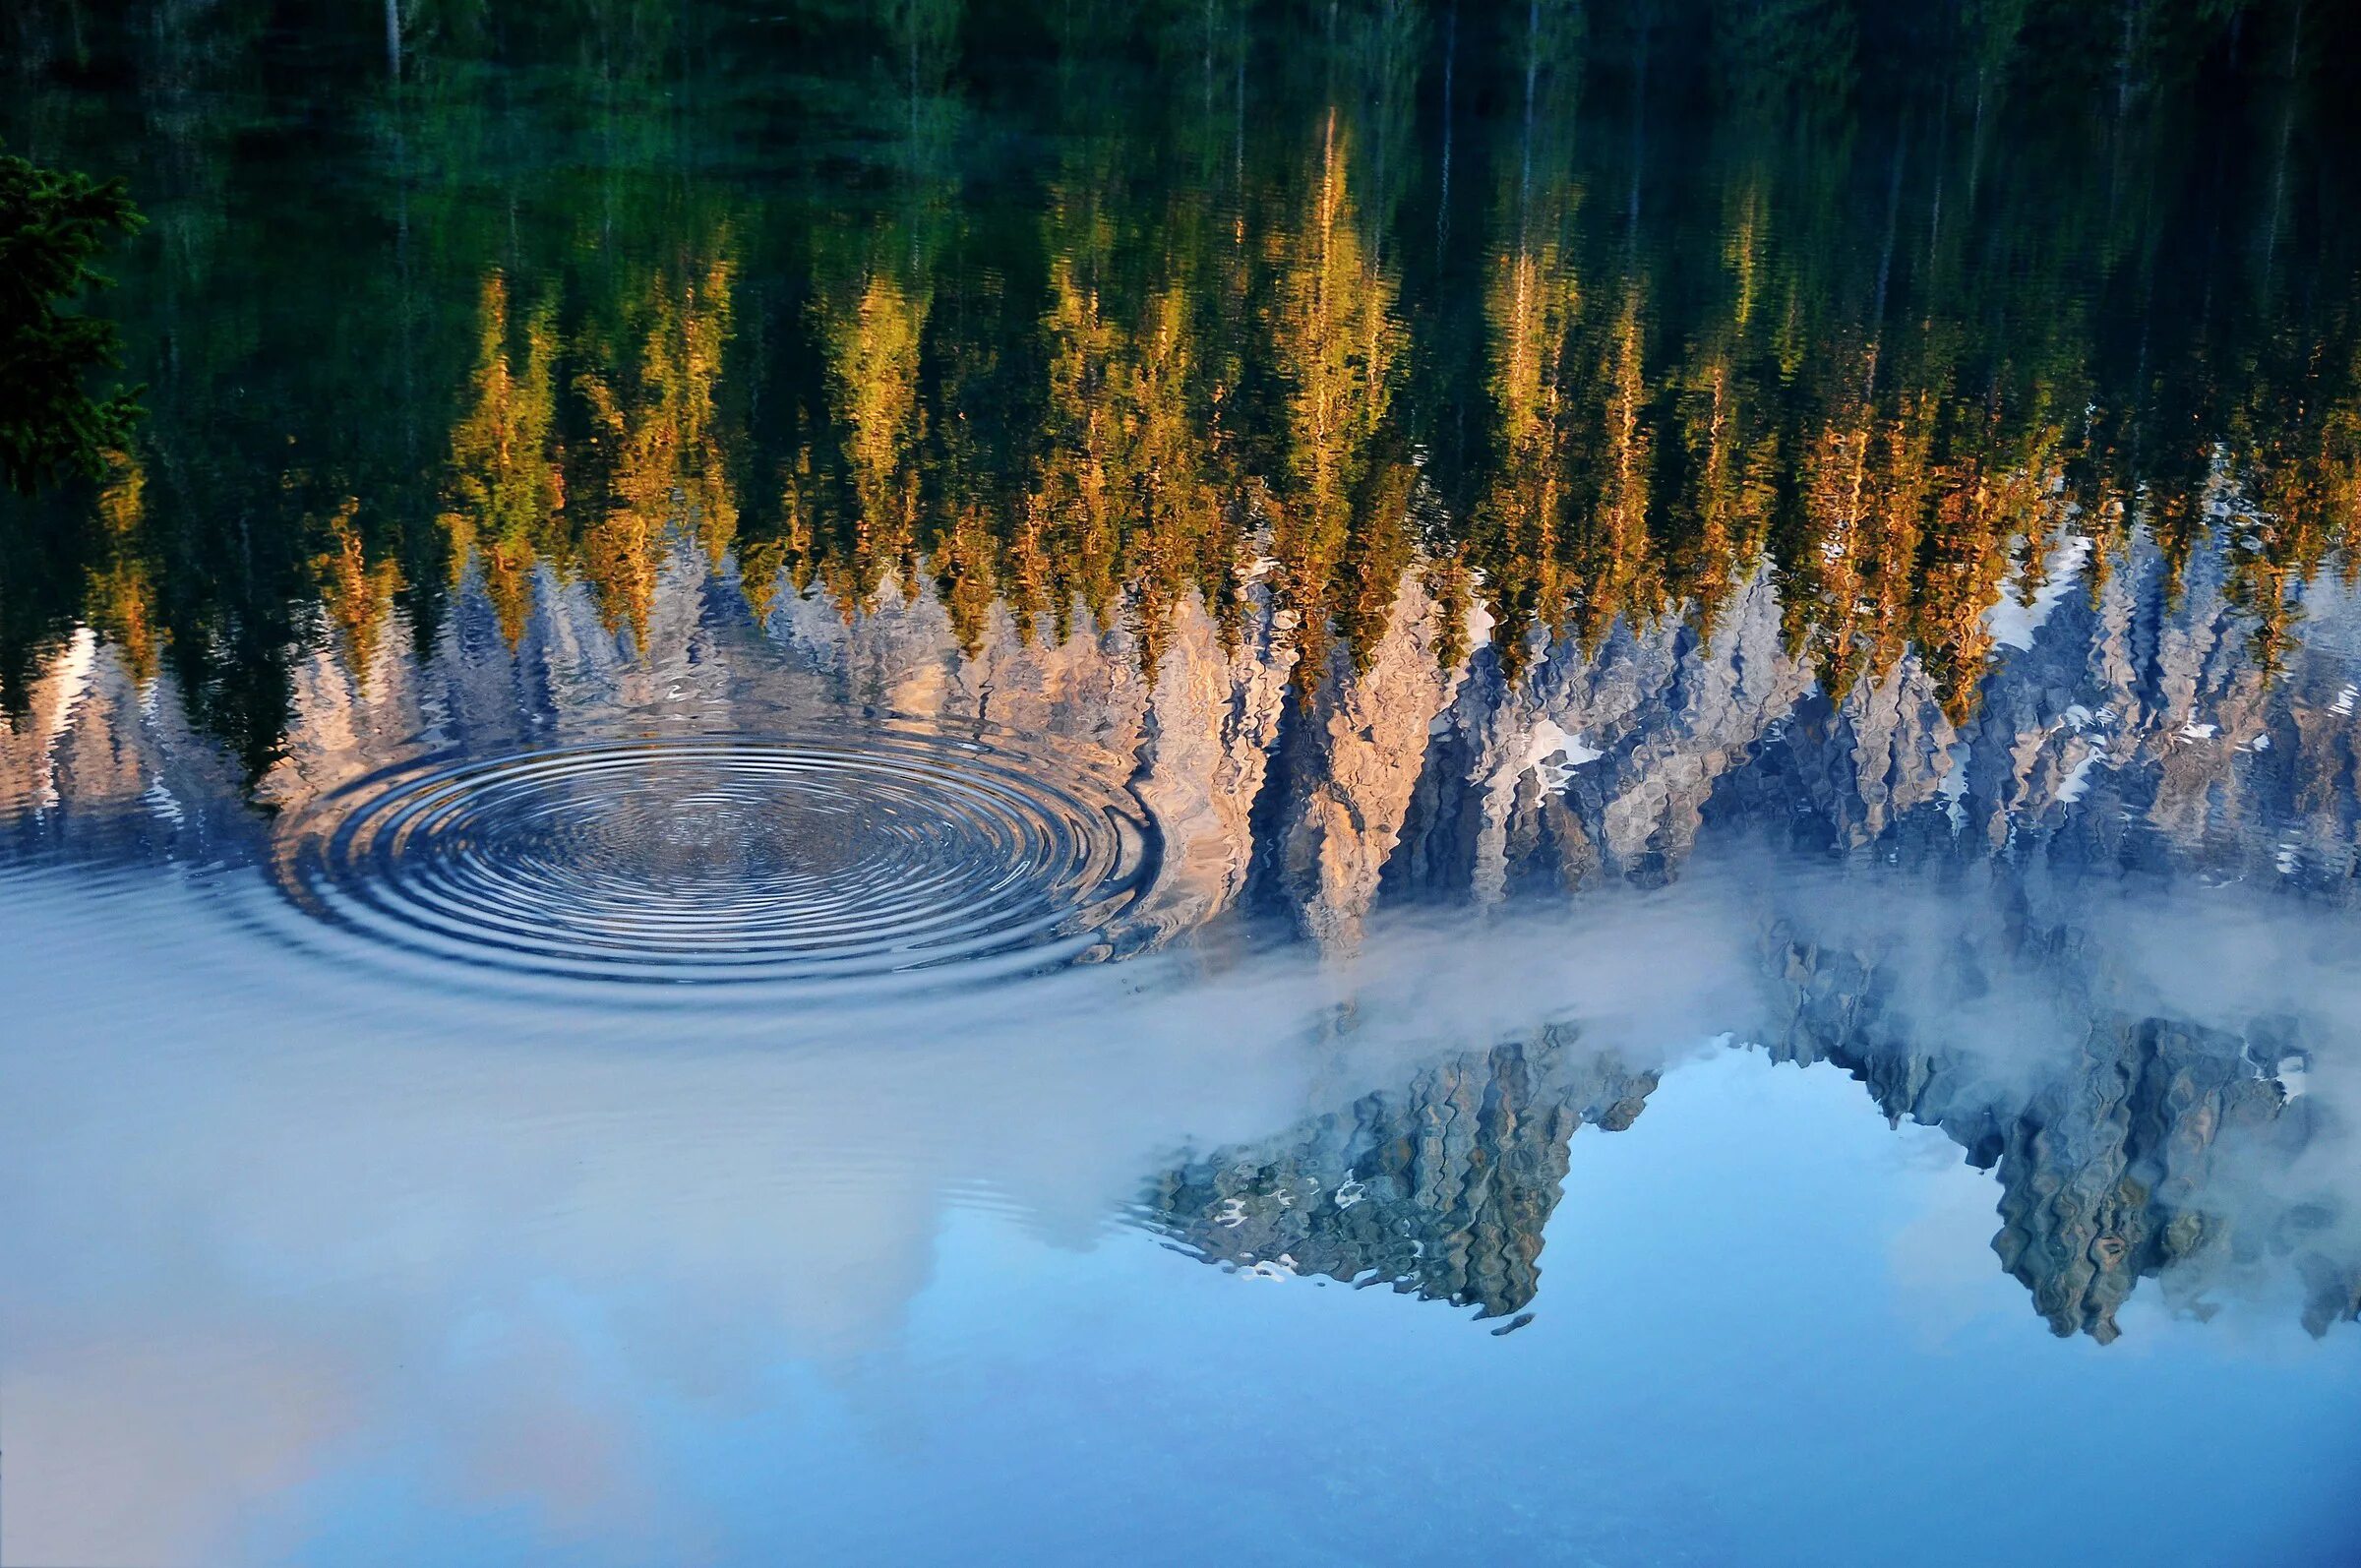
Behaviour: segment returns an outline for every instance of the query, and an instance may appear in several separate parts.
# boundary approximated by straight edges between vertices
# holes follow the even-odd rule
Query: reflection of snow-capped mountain
[[[1342,942],[1382,899],[1501,899],[1609,877],[1661,880],[1716,835],[1760,835],[1802,849],[1878,850],[1907,857],[2042,859],[2337,890],[2350,880],[2357,820],[2353,660],[2361,617],[2332,584],[2313,590],[2303,641],[2267,675],[2210,556],[2173,592],[2156,550],[2141,545],[2098,584],[2050,582],[2029,609],[2011,604],[1973,713],[1955,727],[1914,658],[1832,701],[1784,643],[1778,589],[1766,571],[1740,585],[1704,634],[1677,619],[1614,628],[1595,650],[1557,640],[1510,682],[1488,649],[1451,670],[1438,663],[1439,612],[1413,574],[1382,634],[1356,661],[1339,652],[1300,704],[1288,698],[1295,649],[1264,614],[1229,642],[1197,605],[1182,606],[1151,674],[1128,628],[1088,626],[1061,641],[996,609],[971,656],[935,596],[887,589],[865,615],[782,593],[757,626],[728,573],[680,548],[654,584],[645,648],[604,626],[588,590],[544,573],[521,637],[512,649],[481,594],[465,590],[424,658],[395,626],[358,676],[326,640],[297,663],[287,731],[251,798],[283,809],[424,747],[492,749],[673,726],[764,729],[865,708],[1023,740],[1125,777],[1167,831],[1168,879],[1155,925],[1168,935],[1251,896],[1288,910],[1310,935]],[[166,850],[192,812],[231,838],[241,808],[234,767],[206,744],[169,678],[135,682],[117,651],[85,632],[56,650],[0,738],[0,806],[42,836],[147,815]]]
[[[1239,1268],[1323,1275],[1340,1281],[1389,1284],[1399,1291],[1479,1308],[1480,1318],[1508,1317],[1532,1302],[1539,1288],[1543,1234],[1568,1170],[1570,1137],[1585,1123],[1616,1131],[1629,1125],[1658,1082],[1656,1071],[1635,1072],[1561,1040],[1530,1047],[1502,1046],[1421,1068],[1402,1087],[1380,1090],[1255,1143],[1209,1151],[1156,1178],[1143,1204],[1143,1220],[1204,1259]]]
[[[727,570],[683,547],[654,584],[644,648],[605,625],[589,592],[546,574],[515,645],[469,586],[424,657],[395,626],[358,673],[326,638],[295,666],[291,718],[275,760],[249,786],[168,678],[136,679],[121,654],[87,631],[55,650],[0,738],[0,798],[19,847],[105,859],[235,862],[261,853],[271,817],[425,749],[496,750],[627,733],[785,730],[870,709],[971,734],[1129,786],[1163,829],[1161,880],[1138,912],[1138,941],[1164,942],[1232,910],[1270,910],[1339,953],[1393,905],[1473,901],[1502,918],[1532,899],[1676,878],[1692,861],[1772,853],[1770,874],[1716,880],[1714,895],[1760,936],[1766,1016],[1730,1022],[1786,1059],[1834,1062],[1863,1080],[1884,1112],[1941,1127],[2001,1183],[1999,1256],[2058,1331],[2113,1336],[2116,1310],[2143,1275],[2194,1309],[2216,1285],[2258,1273],[2294,1279],[2315,1328],[2361,1302],[2361,1232],[2322,1151],[2342,1147],[2335,1009],[2342,972],[2320,966],[2295,1000],[2158,999],[2155,935],[2234,882],[2273,920],[2342,921],[2360,814],[2352,660],[2361,619],[2341,590],[2314,590],[2302,641],[2266,673],[2210,558],[2172,592],[2157,551],[2142,545],[2095,586],[2077,579],[1995,615],[1995,657],[1970,715],[1955,725],[1914,658],[1833,701],[1785,643],[1777,585],[1766,571],[1739,586],[1704,634],[1677,621],[1614,628],[1598,648],[1550,643],[1511,682],[1488,650],[1446,669],[1437,608],[1412,574],[1382,634],[1355,660],[1340,651],[1299,703],[1291,642],[1264,612],[1229,640],[1196,605],[1181,608],[1151,673],[1129,629],[1089,627],[1061,640],[994,610],[972,654],[936,597],[888,588],[865,615],[782,592],[757,623]],[[1150,1222],[1214,1260],[1362,1277],[1510,1314],[1534,1298],[1541,1236],[1576,1126],[1628,1124],[1654,1083],[1570,1035],[1545,1035],[1432,1065],[1292,1129],[1193,1156],[1156,1183]],[[2202,921],[2180,939],[2219,958]]]

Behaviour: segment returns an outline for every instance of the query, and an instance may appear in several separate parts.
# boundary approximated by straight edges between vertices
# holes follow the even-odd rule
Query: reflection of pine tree
[[[154,570],[145,549],[147,475],[138,456],[121,451],[110,456],[96,509],[105,543],[101,563],[91,571],[88,592],[91,624],[122,652],[127,666],[136,681],[145,682],[156,674],[158,646],[162,633],[156,620]]]
[[[1218,427],[1213,429],[1195,352],[1191,299],[1177,283],[1151,300],[1134,378],[1141,526],[1126,559],[1126,578],[1134,585],[1143,666],[1153,672],[1173,611],[1192,587],[1218,619],[1228,618],[1244,550],[1221,493],[1235,482],[1226,474]]]
[[[1042,322],[1048,372],[1038,467],[1012,564],[1010,591],[1031,614],[1050,609],[1060,637],[1078,602],[1102,629],[1114,625],[1127,605],[1146,667],[1153,668],[1178,604],[1192,586],[1217,613],[1232,587],[1240,546],[1224,502],[1219,418],[1196,357],[1196,310],[1181,255],[1138,258],[1163,276],[1138,297],[1120,281],[1130,270],[1118,264],[1109,171],[1079,167],[1055,198],[1043,234],[1050,261],[1049,305]]]
[[[1347,178],[1347,157],[1332,110],[1326,119],[1317,173],[1298,226],[1278,238],[1273,353],[1288,386],[1288,460],[1272,547],[1279,566],[1278,597],[1284,611],[1298,618],[1299,680],[1309,684],[1324,671],[1333,592],[1353,530],[1356,500],[1370,503],[1388,490],[1363,491],[1375,441],[1391,404],[1402,332],[1393,314],[1395,284],[1367,255],[1358,229]],[[1370,516],[1373,527],[1402,529],[1409,519]]]
[[[628,626],[642,640],[656,578],[675,519],[686,520],[717,564],[736,537],[737,510],[715,407],[715,391],[731,327],[734,266],[721,239],[715,260],[650,280],[630,318],[611,334],[585,344],[574,387],[589,414],[589,457],[599,479],[582,542],[582,570],[592,583],[610,631]],[[619,340],[635,320],[640,327],[636,361],[622,363]]]
[[[520,342],[513,342],[509,289],[506,277],[495,271],[482,283],[478,308],[478,352],[464,410],[451,440],[451,505],[443,518],[454,573],[473,562],[510,643],[519,640],[530,606],[532,568],[540,553],[558,542],[554,529],[566,499],[556,440],[556,312],[554,299],[545,300],[525,319]]]
[[[1577,395],[1566,357],[1582,303],[1572,227],[1578,195],[1572,184],[1569,143],[1586,40],[1583,9],[1557,1],[1530,0],[1511,48],[1522,105],[1515,158],[1503,169],[1496,212],[1504,243],[1491,261],[1484,305],[1493,425],[1493,470],[1474,506],[1475,559],[1483,569],[1501,666],[1512,678],[1523,668],[1534,633],[1562,624],[1570,592],[1564,570],[1564,515],[1569,505],[1569,442]]]
[[[1504,667],[1513,675],[1521,666],[1530,634],[1537,627],[1554,625],[1563,613],[1563,592],[1558,572],[1559,530],[1565,493],[1563,358],[1580,289],[1554,241],[1501,256],[1486,304],[1493,344],[1492,398],[1499,455],[1493,480],[1480,501],[1476,519],[1497,626],[1495,633]]]
[[[1106,318],[1098,288],[1076,274],[1102,246],[1101,219],[1084,218],[1078,244],[1053,247],[1050,314],[1044,325],[1050,347],[1050,382],[1038,511],[1047,530],[1043,543],[1052,569],[1051,605],[1060,638],[1068,633],[1071,608],[1078,599],[1102,627],[1110,623],[1120,535],[1138,499],[1136,411],[1128,395],[1133,390],[1127,335]]]
[[[1643,334],[1638,285],[1631,285],[1608,336],[1599,374],[1603,390],[1595,459],[1596,493],[1575,550],[1581,594],[1574,613],[1586,647],[1597,648],[1618,618],[1653,619],[1661,604],[1661,579],[1648,525],[1654,440],[1647,412],[1650,395],[1643,365]]]
[[[2275,674],[2283,662],[2301,618],[2301,589],[2334,556],[2347,585],[2361,578],[2361,361],[2352,352],[2333,358],[2328,345],[2285,342],[2275,374],[2258,378],[2231,416],[2226,442],[2227,473],[2251,508],[2228,540],[2228,598],[2252,618],[2251,646],[2266,674]]]
[[[845,552],[834,557],[829,586],[848,615],[870,607],[887,571],[899,566],[916,547],[920,506],[917,459],[926,425],[918,388],[921,340],[932,300],[932,289],[906,283],[889,260],[883,260],[832,298],[823,295],[820,332],[826,351],[831,405],[842,432],[842,452],[852,490],[851,530]]]
[[[2048,466],[2028,473],[2015,468],[1995,446],[1989,415],[1982,424],[1964,428],[1936,478],[1936,493],[1913,573],[1916,584],[1915,636],[1948,713],[1956,722],[1965,721],[1993,640],[1985,623],[1988,610],[2000,597],[2021,529],[2030,531],[2035,542],[2028,554],[2044,560],[2049,531],[2042,520],[2054,514],[2054,503],[2047,490]]]
[[[1711,632],[1741,563],[1750,564],[1763,549],[1777,497],[1778,439],[1749,407],[1743,379],[1728,352],[1708,349],[1693,357],[1676,389],[1676,421],[1684,483],[1672,500],[1665,566],[1667,592],[1691,604],[1701,631]]]
[[[731,327],[734,271],[725,240],[715,240],[709,259],[637,274],[614,314],[591,311],[570,342],[560,340],[558,293],[548,292],[519,326],[513,321],[507,278],[495,271],[479,293],[477,356],[461,415],[452,434],[448,506],[443,517],[454,575],[473,567],[512,645],[520,638],[530,609],[537,565],[589,581],[608,629],[643,636],[656,577],[677,521],[688,524],[716,562],[734,543],[738,514],[716,392]],[[559,433],[570,422],[583,433],[570,448]]]
[[[384,628],[392,610],[394,596],[402,585],[398,564],[389,559],[370,560],[355,520],[361,505],[356,498],[347,498],[328,523],[329,547],[314,558],[314,573],[319,581],[323,607],[336,632],[348,668],[365,691]]]
[[[779,518],[776,529],[740,541],[739,562],[741,587],[757,622],[768,616],[783,576],[799,597],[809,593],[817,579],[818,562],[813,518],[817,502],[812,451],[808,445],[799,447],[783,468],[780,481]]]

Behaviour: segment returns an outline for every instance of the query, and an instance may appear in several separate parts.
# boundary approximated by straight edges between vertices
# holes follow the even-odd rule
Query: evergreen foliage
[[[22,157],[0,152],[0,480],[28,495],[73,474],[95,480],[103,475],[106,454],[125,446],[138,411],[139,389],[116,388],[94,395],[89,389],[93,373],[120,364],[120,333],[112,322],[72,308],[86,292],[110,285],[92,265],[112,240],[138,231],[143,221],[122,182],[41,167]]]

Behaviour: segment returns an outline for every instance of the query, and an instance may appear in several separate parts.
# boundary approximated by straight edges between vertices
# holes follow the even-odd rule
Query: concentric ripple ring
[[[411,951],[544,975],[661,983],[855,978],[991,957],[1054,962],[1104,947],[1110,928],[1144,888],[1155,863],[1155,828],[1127,790],[965,739],[883,730],[813,739],[705,736],[585,744],[489,756],[437,755],[353,782],[283,825],[274,860],[280,889],[309,915]]]

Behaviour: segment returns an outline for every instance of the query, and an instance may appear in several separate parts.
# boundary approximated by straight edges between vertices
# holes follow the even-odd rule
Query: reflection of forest
[[[1513,679],[1550,642],[1668,622],[1706,632],[1767,561],[1786,643],[1835,698],[1915,655],[1955,723],[1974,705],[2003,595],[2030,602],[2062,560],[2096,593],[2138,537],[2155,542],[2176,581],[2197,549],[2222,552],[2243,633],[2268,671],[2298,634],[2306,583],[2348,551],[2361,492],[2354,246],[2332,189],[2354,27],[2270,0],[2148,15],[2120,39],[2068,5],[1753,8],[1701,0],[1467,11],[1368,0],[1305,23],[1230,4],[1172,12],[1144,46],[1117,17],[915,3],[876,26],[818,8],[795,17],[796,58],[861,79],[856,106],[721,9],[584,4],[580,17],[501,30],[472,11],[411,0],[364,38],[307,15],[319,76],[292,86],[262,73],[263,30],[304,8],[30,7],[20,138],[140,167],[157,233],[118,295],[156,411],[85,522],[46,513],[10,521],[0,608],[0,695],[21,708],[32,661],[78,623],[182,674],[204,725],[261,767],[277,748],[295,650],[323,632],[365,654],[396,602],[422,647],[471,577],[517,639],[537,572],[589,582],[608,628],[644,639],[651,584],[676,529],[734,559],[750,605],[818,592],[847,616],[931,591],[972,651],[1000,612],[1027,637],[1124,626],[1151,666],[1191,599],[1237,643],[1254,604],[1293,650],[1301,690],[1371,657],[1418,580],[1445,665],[1476,641]],[[346,125],[331,180],[295,157],[268,110],[290,91]],[[724,150],[783,144],[758,184]]]

